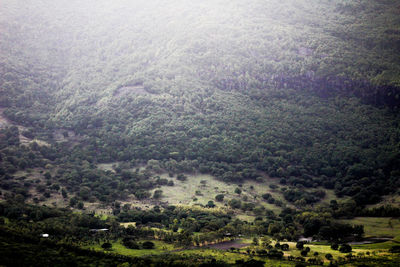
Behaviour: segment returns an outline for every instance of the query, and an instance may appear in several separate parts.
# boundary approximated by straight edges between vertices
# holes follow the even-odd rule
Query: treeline
[[[106,220],[102,220],[92,214],[77,214],[68,209],[59,209],[20,203],[16,200],[0,203],[0,215],[10,221],[4,225],[12,228],[16,226],[33,236],[39,237],[44,233],[50,234],[49,240],[71,243],[99,242],[103,240],[115,240],[127,237],[135,241],[145,238],[159,239],[176,244],[197,245],[250,235],[267,235],[272,237],[276,240],[282,240],[297,241],[301,235],[334,242],[342,242],[349,239],[361,238],[364,232],[362,226],[353,226],[336,222],[328,210],[318,212],[312,211],[298,211],[286,208],[278,216],[271,212],[267,215],[259,215],[253,223],[245,222],[234,218],[224,212],[205,208],[187,208],[168,206],[162,209],[157,206],[151,210],[140,210],[136,208],[130,208],[120,212],[115,218],[111,217]],[[135,226],[126,228],[119,226],[119,222],[134,222]],[[90,229],[108,229],[108,231],[95,231]],[[3,225],[7,221],[1,220]]]

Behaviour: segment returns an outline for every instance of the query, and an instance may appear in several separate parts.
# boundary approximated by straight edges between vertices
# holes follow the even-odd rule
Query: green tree
[[[110,250],[112,248],[112,244],[108,242],[106,242],[102,244],[101,247],[105,250]]]
[[[155,190],[153,196],[154,199],[160,199],[162,196],[163,191],[161,190]]]
[[[208,203],[206,205],[206,207],[210,208],[214,208],[215,206],[214,202],[212,200],[208,201]]]
[[[216,201],[221,202],[223,201],[224,197],[224,195],[223,194],[219,194],[215,196]]]
[[[150,241],[146,241],[142,243],[143,250],[144,249],[153,249],[155,246],[156,245],[152,242]]]

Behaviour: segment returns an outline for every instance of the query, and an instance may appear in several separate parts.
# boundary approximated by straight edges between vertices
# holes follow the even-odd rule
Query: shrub
[[[214,202],[210,200],[209,202],[208,200],[208,204],[207,202],[206,207],[212,208],[216,206],[215,205]]]
[[[223,194],[219,194],[215,196],[216,201],[222,202],[224,198],[224,195]]]
[[[124,238],[123,241],[123,245],[128,248],[131,249],[140,249],[140,247],[138,243],[132,239],[130,238]]]
[[[106,242],[102,244],[101,247],[106,250],[108,250],[112,248],[112,244],[108,242]]]
[[[296,248],[300,250],[304,248],[304,243],[302,242],[297,242],[296,244]]]
[[[142,243],[143,250],[144,249],[153,249],[155,246],[156,245],[152,242],[150,241],[146,241]]]
[[[162,197],[162,195],[163,191],[161,190],[155,190],[153,196],[154,199],[158,199]]]
[[[352,251],[352,247],[351,246],[347,244],[343,244],[342,246],[341,244],[339,251],[342,253],[348,253]]]
[[[187,180],[187,176],[186,176],[183,174],[178,174],[177,177],[178,180],[182,181],[186,181]]]

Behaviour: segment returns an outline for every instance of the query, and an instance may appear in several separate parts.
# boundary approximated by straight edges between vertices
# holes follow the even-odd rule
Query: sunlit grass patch
[[[374,250],[387,250],[391,248],[393,246],[399,245],[400,244],[390,241],[386,241],[388,242],[383,242],[370,244],[352,245],[353,249]]]
[[[110,217],[108,215],[104,214],[95,214],[95,216],[99,218],[101,220],[106,220]]]
[[[169,204],[177,204],[192,205],[198,203],[204,205],[208,203],[209,200],[214,201],[215,205],[223,207],[228,199],[236,197],[233,192],[238,185],[223,183],[225,182],[220,181],[209,175],[197,174],[190,175],[186,173],[187,179],[186,181],[181,181],[174,178],[170,178],[166,175],[162,175],[162,178],[173,179],[174,183],[174,186],[160,186],[163,193],[162,201],[168,201]],[[215,200],[215,196],[219,194],[224,194],[224,202],[219,202]],[[202,184],[201,181],[205,181]]]
[[[377,237],[395,237],[399,238],[400,234],[400,219],[396,219],[387,217],[357,217],[350,220],[341,220],[341,222],[346,223],[357,225],[364,225],[365,236],[368,237],[374,236]]]
[[[126,228],[130,226],[136,227],[136,222],[123,222],[125,223],[120,223],[120,225]]]
[[[275,212],[279,212],[283,209],[275,205],[267,203],[262,197],[262,194],[269,193],[276,199],[279,200],[284,201],[279,189],[272,190],[269,185],[279,183],[273,179],[266,179],[262,182],[250,181],[244,181],[242,184],[226,183],[217,179],[210,175],[200,174],[186,174],[188,180],[184,181],[180,181],[175,178],[170,178],[166,173],[159,176],[175,181],[174,182],[174,186],[162,186],[153,190],[153,192],[161,189],[163,191],[161,201],[166,201],[170,204],[177,205],[194,205],[198,204],[205,205],[212,200],[217,207],[228,207],[228,202],[232,199],[237,199],[243,202],[251,202],[257,205],[263,206],[267,209],[272,210]],[[223,201],[216,201],[215,196],[222,193],[224,197]],[[241,188],[241,193],[239,194],[235,193],[235,188]],[[247,215],[239,212],[240,216]],[[253,221],[249,217],[247,221]]]
[[[104,171],[110,171],[115,172],[113,166],[117,166],[119,162],[113,162],[109,163],[100,163],[96,166],[100,169]]]

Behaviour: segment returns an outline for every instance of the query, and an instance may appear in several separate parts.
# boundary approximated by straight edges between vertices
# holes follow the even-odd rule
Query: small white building
[[[104,232],[110,230],[108,229],[102,228],[104,229],[90,229],[90,232]]]

